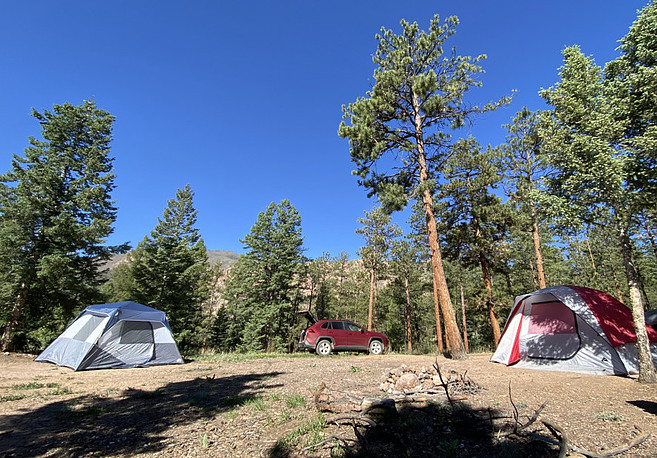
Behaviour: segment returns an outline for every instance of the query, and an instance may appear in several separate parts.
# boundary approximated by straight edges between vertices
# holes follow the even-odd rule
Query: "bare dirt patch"
[[[511,416],[513,412],[509,391],[522,419],[532,415],[545,401],[549,401],[540,418],[560,426],[575,445],[600,454],[649,433],[651,438],[620,456],[652,457],[657,455],[657,387],[641,385],[635,379],[515,369],[489,362],[490,354],[473,355],[463,362],[432,356],[386,355],[340,355],[323,358],[314,355],[233,361],[229,359],[199,360],[175,366],[77,372],[43,363],[35,363],[29,355],[0,354],[0,456],[265,456],[389,455],[430,456],[550,456],[558,449],[542,440],[553,438],[544,427],[522,444],[495,435],[495,431],[480,432],[476,425],[447,421],[448,405],[432,401],[405,405],[393,420],[376,418],[379,427],[355,429],[348,425],[336,426],[325,422],[331,415],[318,413],[312,393],[323,383],[329,388],[374,397],[386,396],[379,388],[382,378],[391,370],[404,364],[418,370],[438,362],[442,370],[464,373],[484,389],[461,400],[461,409]],[[339,449],[335,440],[320,447],[310,447],[334,435],[354,439]]]

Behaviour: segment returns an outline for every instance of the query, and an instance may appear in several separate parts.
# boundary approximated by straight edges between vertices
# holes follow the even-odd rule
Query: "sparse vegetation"
[[[19,394],[21,395],[6,395],[0,396],[0,402],[8,402],[20,400],[21,399],[23,399],[27,396],[23,394]]]
[[[601,413],[596,417],[600,420],[607,422],[611,421],[612,422],[622,422],[625,420],[623,416],[613,411],[606,411]]]
[[[41,383],[35,382],[31,382],[27,383],[15,385],[12,388],[16,390],[32,390],[39,389],[45,387],[45,385]]]
[[[287,396],[286,397],[286,406],[292,409],[307,405],[306,404],[306,400],[303,396],[299,395],[289,395]]]
[[[264,411],[267,407],[267,406],[264,400],[259,396],[254,396],[256,397],[249,398],[243,401],[242,405],[246,407],[250,407],[257,411]]]

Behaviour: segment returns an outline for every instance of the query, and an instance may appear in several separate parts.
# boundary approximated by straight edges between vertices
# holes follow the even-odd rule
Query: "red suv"
[[[333,351],[367,351],[372,354],[378,355],[383,353],[388,344],[388,339],[384,334],[376,332],[368,331],[355,323],[344,320],[320,320],[302,332],[300,337],[299,344],[300,348],[313,350],[318,354],[324,356],[328,355]]]

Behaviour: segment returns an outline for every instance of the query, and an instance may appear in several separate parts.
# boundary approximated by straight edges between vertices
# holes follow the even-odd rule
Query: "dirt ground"
[[[561,428],[572,444],[595,453],[604,453],[650,433],[649,439],[621,455],[627,457],[657,457],[657,387],[638,384],[636,379],[516,369],[489,362],[490,354],[471,355],[468,360],[458,361],[433,356],[385,355],[380,356],[345,354],[324,358],[313,355],[242,360],[235,356],[194,360],[182,365],[78,372],[44,363],[35,363],[30,355],[0,354],[0,456],[214,456],[218,457],[335,456],[553,456],[557,447],[547,443],[555,437],[540,423],[543,419]],[[455,370],[483,387],[479,393],[469,394],[458,404],[463,414],[456,420],[447,404],[439,402],[410,403],[394,415],[394,419],[376,418],[376,427],[369,424],[338,426],[330,423],[331,413],[320,414],[315,407],[313,393],[323,382],[329,389],[376,397],[386,396],[378,387],[387,372],[404,364],[413,369],[429,368],[437,361],[443,373]],[[477,424],[482,416],[513,418],[514,404],[523,423],[545,402],[549,401],[529,434],[518,440]],[[312,447],[333,436],[343,438]]]

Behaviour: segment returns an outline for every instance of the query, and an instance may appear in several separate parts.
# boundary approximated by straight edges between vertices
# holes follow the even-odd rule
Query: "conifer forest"
[[[240,241],[245,250],[234,263],[211,262],[198,223],[192,186],[173,190],[163,213],[136,246],[106,244],[118,216],[111,192],[117,187],[112,154],[114,116],[92,101],[65,103],[32,112],[36,127],[23,152],[0,167],[0,347],[2,351],[40,352],[88,305],[131,300],[165,311],[181,352],[296,352],[299,335],[308,324],[305,311],[321,319],[348,319],[389,336],[391,352],[445,353],[455,358],[495,348],[516,296],[556,285],[580,285],[607,292],[632,309],[638,335],[646,312],[657,306],[657,2],[643,8],[620,41],[618,58],[601,63],[575,45],[562,49],[563,62],[551,87],[540,89],[544,109],[506,110],[513,96],[477,101],[478,75],[485,70],[486,57],[451,53],[451,37],[460,31],[457,17],[428,17],[428,27],[403,21],[392,30],[381,28],[372,51],[375,68],[370,89],[353,100],[344,100],[341,119],[335,119],[336,136],[342,137],[344,162],[350,164],[361,192],[371,197],[372,208],[364,208],[357,228],[363,244],[356,253],[328,253],[311,260],[305,253],[302,215],[288,199],[273,202],[253,217],[251,229]],[[467,126],[497,109],[510,111],[507,124],[500,126],[506,141],[495,145],[482,144]]]

